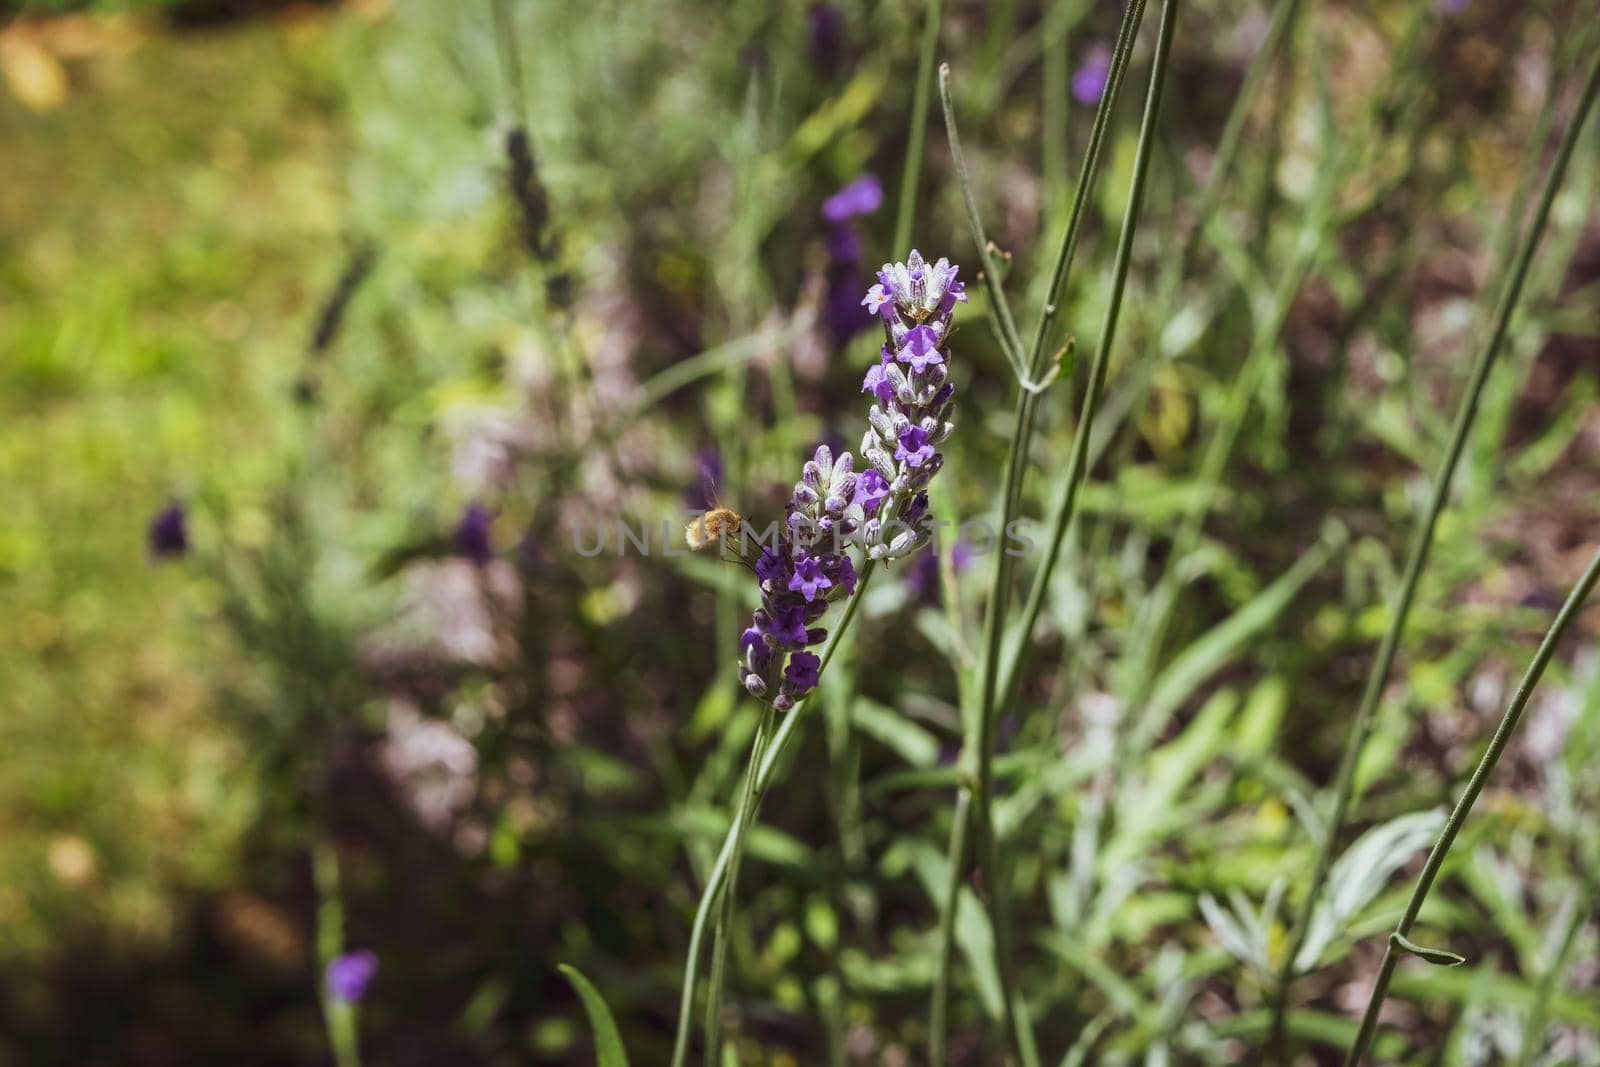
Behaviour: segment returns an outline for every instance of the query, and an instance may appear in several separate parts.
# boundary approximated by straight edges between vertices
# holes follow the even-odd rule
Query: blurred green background
[[[638,1064],[664,1062],[689,920],[755,720],[732,680],[731,649],[754,590],[707,559],[578,557],[568,537],[577,522],[681,519],[713,466],[720,494],[751,515],[775,516],[808,448],[861,433],[860,376],[877,343],[835,327],[834,289],[856,300],[891,249],[924,5],[585,1],[504,4],[403,0],[319,4],[0,4],[0,909],[0,1064],[329,1063],[317,999],[314,844],[339,853],[347,943],[376,949],[384,966],[360,1020],[367,1063],[588,1063],[587,1026],[555,964],[575,962],[606,992]],[[1097,462],[1009,742],[1010,819],[1038,843],[1018,872],[1034,1013],[1052,1050],[1108,1018],[1091,1062],[1232,1062],[1263,1029],[1262,974],[1199,902],[1262,897],[1309,862],[1295,806],[1331,777],[1398,566],[1519,223],[1597,41],[1588,4],[1306,2],[1247,122],[1212,225],[1193,232],[1194,206],[1269,8],[1198,0],[1185,6]],[[745,1063],[919,1063],[951,777],[940,756],[957,741],[956,682],[988,567],[938,577],[914,565],[867,600],[851,660],[753,843],[734,955]],[[1489,389],[1361,780],[1363,828],[1452,799],[1540,632],[1595,543],[1600,492],[1600,149],[1592,122],[1557,203],[1511,343]],[[1432,920],[1469,967],[1402,980],[1386,1057],[1420,1063],[1600,1062],[1595,886],[1600,878],[1600,674],[1591,612],[1556,668]],[[1114,33],[1120,9],[1084,0],[948,0],[937,56],[951,63],[980,205],[1031,322],[1093,112],[1068,81]],[[975,303],[957,342],[963,414],[939,508],[987,515],[1009,431],[1007,370]],[[1395,875],[1360,902],[1307,990],[1295,1037],[1317,1064],[1348,1037],[1355,993],[1406,888]],[[1087,353],[1102,315],[1150,44],[1148,31],[1132,70],[1062,319]],[[912,243],[976,266],[935,107]],[[1081,376],[1067,375],[1047,403],[1025,512],[1039,517],[1066,454]],[[853,223],[865,255],[840,262],[818,205],[864,172],[883,179],[885,206]],[[985,978],[979,965],[960,984],[958,1063],[994,1063]],[[1129,766],[1106,752],[1104,720],[1158,702],[1158,731]],[[153,559],[146,526],[169,500],[187,508],[190,553]],[[504,137],[521,122],[533,144],[537,182],[513,188]],[[474,564],[458,524],[475,502],[491,516],[492,562]],[[1165,638],[1140,630],[1140,606],[1164,589],[1176,599]],[[527,210],[546,197],[549,246],[529,250]],[[1084,840],[1102,809],[1119,811],[1110,840]],[[1548,1001],[1549,1029],[1521,1030],[1535,997]],[[1174,559],[1173,533],[1192,520],[1194,551]]]

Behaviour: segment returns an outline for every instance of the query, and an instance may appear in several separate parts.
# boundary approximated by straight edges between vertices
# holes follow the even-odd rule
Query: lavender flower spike
[[[820,445],[806,465],[786,510],[785,534],[772,547],[764,547],[754,567],[760,586],[762,605],[740,639],[740,681],[753,696],[771,699],[778,710],[787,711],[816,685],[819,659],[804,650],[825,640],[826,630],[813,626],[826,612],[830,602],[853,592],[857,581],[854,566],[844,549],[848,538],[858,529],[861,506],[856,503],[858,479],[850,452],[834,457],[827,445]]]
[[[931,265],[914,249],[903,263],[885,264],[863,303],[882,317],[885,336],[884,360],[867,385],[874,399],[861,449],[874,477],[869,489],[857,493],[857,510],[849,516],[860,524],[868,558],[885,561],[907,557],[931,539],[922,522],[927,510],[926,487],[944,462],[936,447],[951,434],[954,387],[948,380],[948,344],[954,305],[967,300],[957,267],[942,257]]]
[[[950,326],[954,305],[967,300],[957,267],[942,258],[931,265],[914,249],[903,263],[885,264],[863,304],[882,319],[886,343],[861,388],[873,398],[861,454],[866,462],[858,474],[851,452],[835,455],[827,445],[820,445],[804,467],[786,510],[785,535],[763,548],[753,565],[763,602],[739,640],[741,685],[755,697],[770,700],[777,711],[788,711],[817,685],[821,659],[807,650],[826,639],[826,630],[816,626],[832,602],[854,593],[858,577],[845,545],[859,539],[869,559],[887,561],[907,557],[928,542],[926,487],[944,463],[936,447],[951,434],[954,387],[948,380]]]

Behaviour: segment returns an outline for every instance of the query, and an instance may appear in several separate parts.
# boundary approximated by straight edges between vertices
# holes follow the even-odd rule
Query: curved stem
[[[931,89],[932,75],[942,13],[942,0],[929,0],[920,48],[905,161],[899,196],[892,249],[893,256],[903,256],[910,238],[924,153],[923,149]]]
[[[1012,370],[1020,379],[1025,376],[1022,347],[1012,311],[1001,285],[1001,276],[991,243],[988,239],[979,214],[957,128],[950,88],[951,73],[948,64],[941,64],[939,71],[940,95],[949,146],[959,187],[962,193],[971,232],[978,252],[981,269],[980,280],[995,321],[998,340]]]
[[[701,948],[713,908],[718,900],[733,862],[743,820],[739,812],[725,835],[723,844],[708,874],[694,918],[686,957],[671,1067],[683,1067],[686,1061],[690,1026]],[[802,700],[785,715],[755,763],[754,794],[750,804],[748,821],[753,825],[758,815],[761,799],[774,774],[778,763],[810,705],[810,700]],[[819,676],[826,670],[842,638],[849,628],[876,570],[876,562],[869,560],[862,565],[856,590],[847,602],[839,623],[830,635],[821,657]]]
[[[1462,826],[1510,740],[1530,698],[1562,638],[1600,577],[1600,550],[1597,550],[1540,644],[1474,772],[1430,852],[1403,915],[1390,939],[1357,1036],[1345,1061],[1347,1067],[1359,1065],[1375,1034],[1378,1016],[1401,951],[1398,940],[1408,935]]]
[[[1500,352],[1557,191],[1600,84],[1600,59],[1598,55],[1589,71],[1581,98],[1560,144],[1533,217],[1528,225],[1512,272],[1497,306],[1492,334],[1477,359],[1456,416],[1447,451],[1436,474],[1428,507],[1413,536],[1401,584],[1390,610],[1390,620],[1368,680],[1341,761],[1336,783],[1333,813],[1323,833],[1310,885],[1295,922],[1280,970],[1269,1048],[1281,1049],[1290,990],[1296,974],[1296,959],[1305,943],[1312,916],[1332,864],[1334,851],[1351,802],[1359,759],[1374,727],[1377,705],[1390,674],[1400,638],[1406,624],[1420,575],[1427,561],[1437,522],[1447,501],[1454,472],[1474,422],[1483,388]]]

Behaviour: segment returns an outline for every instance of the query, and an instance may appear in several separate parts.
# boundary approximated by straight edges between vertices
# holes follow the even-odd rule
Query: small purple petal
[[[333,997],[346,1003],[354,1003],[362,1000],[379,969],[379,960],[376,954],[369,950],[357,950],[340,955],[329,962],[325,972],[325,981],[328,989]]]
[[[898,442],[894,457],[913,468],[919,467],[933,458],[935,451],[926,433],[921,427],[913,425],[905,428],[898,434]]]
[[[807,602],[815,600],[818,593],[831,587],[833,583],[823,572],[821,561],[813,557],[807,556],[796,560],[794,571],[788,582],[788,590],[802,594]]]
[[[889,483],[876,468],[868,468],[858,477],[852,501],[861,505],[865,514],[870,515],[875,513],[883,500],[889,495]]]
[[[820,658],[811,653],[799,652],[792,656],[788,665],[785,669],[785,679],[788,685],[797,695],[815,688],[819,682],[820,666]]]
[[[1080,66],[1071,79],[1072,96],[1081,104],[1090,105],[1098,103],[1106,87],[1111,65],[1111,50],[1102,43],[1096,43],[1088,49]]]
[[[883,191],[881,183],[875,175],[866,174],[853,181],[823,202],[821,211],[823,218],[832,223],[839,223],[854,216],[873,213],[880,207],[883,201]]]

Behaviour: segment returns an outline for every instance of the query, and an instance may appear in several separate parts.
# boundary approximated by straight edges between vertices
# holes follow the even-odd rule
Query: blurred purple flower
[[[863,250],[860,236],[851,226],[844,224],[835,224],[828,229],[827,246],[830,264],[849,264],[853,266],[861,262]]]
[[[845,19],[843,13],[831,3],[820,2],[811,4],[808,14],[809,27],[808,54],[813,65],[828,73],[837,69],[841,62],[844,43]]]
[[[824,219],[830,222],[838,223],[859,215],[871,214],[881,207],[883,200],[883,190],[880,180],[871,173],[860,176],[823,202],[821,212]]]
[[[859,283],[863,254],[861,238],[850,220],[876,212],[883,203],[883,187],[875,175],[865,173],[822,202],[821,214],[828,224],[827,245],[829,260],[827,271],[827,292],[823,309],[823,320],[836,347],[842,345],[871,324],[871,316],[863,312],[855,295]]]
[[[907,566],[904,573],[906,582],[916,599],[935,606],[942,602],[942,586],[939,568],[939,554],[935,552],[925,552],[916,556]],[[954,573],[959,575],[969,567],[974,557],[973,550],[964,542],[958,541],[951,547],[951,557]]]
[[[1463,13],[1470,5],[1470,0],[1435,0],[1435,10],[1441,14],[1454,15]]]
[[[330,961],[326,968],[325,979],[327,989],[334,998],[345,1003],[355,1003],[363,999],[379,968],[378,956],[370,950],[358,950],[345,953]]]
[[[181,557],[187,553],[189,546],[186,522],[186,513],[181,503],[174,500],[156,514],[149,525],[148,534],[149,552],[156,559]]]
[[[1112,58],[1110,49],[1102,43],[1096,43],[1087,50],[1081,64],[1071,77],[1071,91],[1074,98],[1082,104],[1089,105],[1098,103],[1106,87]]]
[[[478,566],[485,566],[495,557],[492,541],[492,517],[486,508],[475,502],[465,509],[454,531],[454,547],[458,555],[471,561]]]

